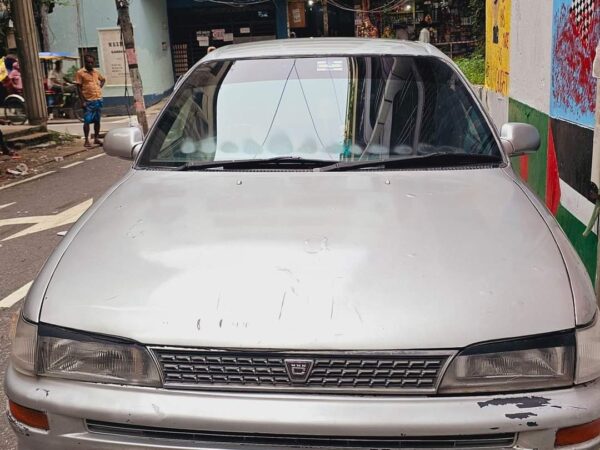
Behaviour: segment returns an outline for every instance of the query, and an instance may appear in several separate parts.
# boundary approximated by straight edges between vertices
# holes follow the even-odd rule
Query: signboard
[[[234,37],[233,33],[225,33],[224,36],[224,41],[227,42],[233,42],[234,38]]]
[[[209,46],[209,37],[207,36],[197,36],[198,45],[201,46]]]
[[[225,29],[213,29],[212,31],[213,39],[216,40],[224,40],[225,33]]]
[[[244,27],[240,28],[240,34],[250,34],[251,30],[249,27]]]
[[[120,86],[125,85],[127,69],[123,44],[121,38],[121,32],[118,27],[113,29],[104,29],[98,31],[99,35],[100,48],[102,56],[103,68],[107,86]]]
[[[511,0],[498,0],[493,2],[488,0],[486,10],[486,61],[485,82],[486,86],[492,90],[505,96],[508,96],[509,88],[509,76],[511,16]]]
[[[288,19],[290,28],[306,28],[305,7],[303,2],[290,2],[288,5]]]

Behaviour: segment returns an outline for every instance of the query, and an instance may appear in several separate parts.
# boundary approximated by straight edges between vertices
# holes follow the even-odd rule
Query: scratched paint
[[[552,51],[553,59],[552,65],[551,116],[575,123],[590,128],[594,126],[595,119],[596,81],[592,74],[593,63],[597,46],[600,38],[600,0],[591,0],[587,2],[579,0],[554,0],[553,22],[554,26]]]
[[[520,409],[536,408],[549,405],[550,399],[544,397],[538,396],[526,396],[522,397],[495,398],[488,401],[478,402],[479,407],[482,408],[490,406],[515,406]]]
[[[526,419],[528,418],[537,416],[537,414],[531,413],[513,413],[511,414],[505,414],[506,417],[510,419]]]

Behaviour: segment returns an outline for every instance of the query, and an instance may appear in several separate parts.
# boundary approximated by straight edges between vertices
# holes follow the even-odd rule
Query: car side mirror
[[[508,156],[517,156],[537,151],[541,142],[539,132],[534,126],[523,123],[505,123],[501,129],[501,138],[504,149]]]
[[[103,146],[104,150],[107,155],[130,160],[134,160],[139,152],[143,141],[143,135],[140,129],[136,127],[130,127],[126,128],[120,128],[109,131],[105,137]]]

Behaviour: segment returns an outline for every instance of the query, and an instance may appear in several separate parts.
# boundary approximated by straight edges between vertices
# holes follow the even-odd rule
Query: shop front
[[[252,1],[220,1],[168,0],[168,17],[174,72],[176,77],[182,75],[199,60],[206,55],[210,46],[218,48],[226,45],[273,39],[280,37],[287,37],[287,17],[286,4],[282,0]]]

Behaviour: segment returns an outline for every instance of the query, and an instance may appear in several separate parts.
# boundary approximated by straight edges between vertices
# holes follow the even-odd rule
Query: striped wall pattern
[[[596,91],[596,81],[592,75],[591,66],[600,37],[600,0],[591,0],[593,8],[589,11],[577,4],[577,0],[504,0],[504,8],[510,8],[510,23],[503,27],[508,36],[497,44],[486,42],[486,49],[498,45],[508,45],[509,60],[507,85],[499,89],[495,79],[486,79],[486,85],[480,95],[498,128],[507,121],[530,123],[538,129],[542,142],[538,153],[512,159],[514,169],[554,214],[581,257],[591,277],[595,277],[598,236],[597,224],[590,236],[584,237],[583,233],[595,206],[588,200],[592,176],[592,161],[594,157],[593,132]],[[494,73],[494,64],[500,64],[506,69],[506,63],[495,61],[499,48],[486,63],[486,73]],[[488,29],[494,22],[493,17],[487,17]],[[487,0],[490,5],[495,0]]]

